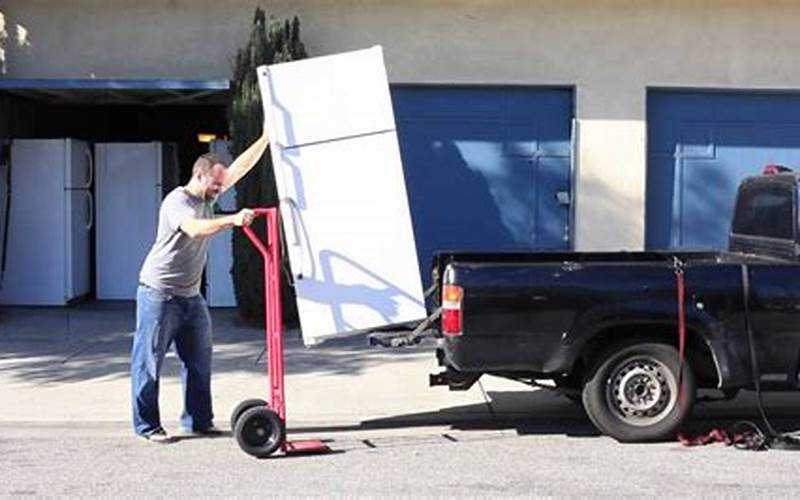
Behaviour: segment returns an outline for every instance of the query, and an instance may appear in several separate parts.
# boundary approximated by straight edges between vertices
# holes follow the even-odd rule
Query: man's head
[[[223,160],[217,155],[213,153],[206,153],[198,157],[194,164],[192,171],[192,181],[197,183],[203,194],[206,199],[212,199],[219,195],[221,191],[225,177],[227,166]]]

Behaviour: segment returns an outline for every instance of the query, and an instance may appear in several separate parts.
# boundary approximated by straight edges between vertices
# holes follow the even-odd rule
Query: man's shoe
[[[189,429],[184,427],[180,427],[177,435],[181,437],[216,437],[225,435],[225,432],[217,428],[213,424],[208,427],[201,429]]]
[[[144,440],[152,443],[161,444],[167,444],[172,442],[174,439],[168,436],[165,430],[160,428],[153,432],[149,434],[143,435],[139,435],[140,438]]]

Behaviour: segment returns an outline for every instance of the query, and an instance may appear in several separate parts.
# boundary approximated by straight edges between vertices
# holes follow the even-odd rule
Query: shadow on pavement
[[[128,377],[131,345],[135,326],[135,311],[133,302],[90,302],[63,308],[21,307],[0,307],[0,375],[21,381],[45,384]],[[303,346],[297,329],[285,333],[287,375],[309,373],[337,375],[357,375],[370,366],[386,364],[417,356],[433,359],[429,349],[384,350],[367,347],[365,337],[346,338],[319,347],[307,348]],[[214,373],[249,372],[263,376],[266,364],[263,329],[242,323],[234,309],[212,309],[214,332]],[[165,362],[164,375],[176,374],[179,366],[173,350]]]
[[[595,437],[600,435],[587,418],[582,408],[559,395],[543,390],[536,391],[489,391],[488,396],[491,402],[491,406],[484,403],[457,406],[434,411],[406,414],[389,417],[366,420],[354,425],[327,425],[293,427],[289,421],[289,431],[295,433],[334,432],[344,432],[436,426],[446,426],[452,429],[467,431],[510,430],[520,435],[566,435],[576,437]]]
[[[121,380],[129,377],[129,356],[134,320],[133,303],[94,302],[66,308],[0,308],[0,379],[3,383],[26,382],[44,385],[93,380]],[[599,435],[580,408],[563,397],[544,390],[523,390],[519,391],[488,391],[490,404],[480,403],[365,420],[355,425],[338,426],[292,427],[289,421],[291,432],[337,432],[442,425],[465,430],[510,430],[520,434],[550,435],[555,434],[583,437]],[[434,360],[431,348],[385,350],[367,347],[364,337],[352,337],[309,349],[303,347],[295,330],[286,334],[286,374],[309,374],[337,376],[357,375],[372,367],[417,360]],[[235,372],[252,373],[254,377],[263,377],[265,369],[264,334],[260,328],[242,324],[234,310],[211,310],[215,326],[214,373],[219,374]],[[726,426],[740,420],[751,420],[761,425],[754,394],[744,392],[734,402],[699,404],[687,429],[691,432],[701,432],[712,427]],[[765,406],[776,427],[784,431],[800,429],[800,393],[766,393]],[[165,376],[172,376],[178,372],[179,361],[172,355],[165,362]]]
[[[463,405],[432,411],[365,420],[356,425],[292,427],[290,422],[290,431],[300,433],[329,432],[341,432],[433,426],[446,426],[455,430],[469,431],[510,430],[520,435],[564,435],[572,437],[599,437],[600,433],[589,420],[582,407],[553,392],[545,390],[526,391],[491,391],[487,393],[491,403],[491,408],[486,404]],[[688,435],[702,434],[713,428],[725,428],[744,420],[753,422],[765,429],[756,405],[756,399],[754,393],[743,393],[734,401],[698,404],[684,430]],[[800,394],[793,393],[765,394],[765,407],[771,422],[781,432],[800,431]]]

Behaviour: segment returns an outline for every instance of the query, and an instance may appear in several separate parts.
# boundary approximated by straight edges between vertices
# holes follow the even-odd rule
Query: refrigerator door
[[[66,275],[64,296],[69,300],[83,296],[90,292],[90,231],[92,226],[93,212],[93,196],[91,191],[87,189],[73,189],[65,191],[65,213],[67,230],[66,235],[67,240],[65,247],[67,254],[66,263]]]
[[[0,262],[2,261],[4,249],[3,243],[5,239],[7,212],[6,207],[8,199],[10,186],[10,180],[8,177],[10,166],[10,150],[11,146],[10,142],[4,143],[0,139]],[[0,282],[0,289],[2,286],[2,282]]]
[[[258,74],[265,111],[266,127],[272,143],[271,151],[281,207],[304,342],[310,344],[345,333],[422,319],[426,313],[406,190],[381,48],[357,52],[259,68]],[[309,108],[310,102],[319,108]]]
[[[209,244],[206,271],[206,297],[210,307],[233,307],[237,305],[235,295],[232,275],[233,259],[232,229],[227,229],[214,236]],[[219,210],[230,211],[235,210],[235,189],[231,188],[222,195],[218,201]]]
[[[96,289],[98,299],[134,300],[141,265],[156,237],[159,207],[161,200],[160,172],[161,146],[157,143],[108,143],[96,145],[95,152],[97,167],[95,184],[96,222]]]
[[[218,211],[228,212],[232,212],[236,211],[236,190],[234,186],[225,192],[220,195],[217,200],[217,205]]]
[[[10,213],[6,270],[4,281],[0,294],[0,302],[9,305],[64,305],[67,299],[64,294],[67,258],[66,253],[65,188],[64,140],[15,140],[12,145],[11,157],[12,169],[12,200]]]
[[[210,307],[233,307],[237,306],[231,271],[233,263],[232,230],[228,229],[214,236],[209,245],[206,269],[206,297]],[[236,210],[235,188],[231,188],[220,196],[217,201],[218,210],[228,212]],[[209,150],[222,158],[227,164],[231,164],[231,157],[228,151],[228,141],[217,140],[210,143]]]
[[[208,256],[206,268],[206,299],[210,307],[236,307],[237,304],[234,289],[232,275],[233,260],[232,241],[232,230],[228,229],[219,233],[212,238],[208,248]]]

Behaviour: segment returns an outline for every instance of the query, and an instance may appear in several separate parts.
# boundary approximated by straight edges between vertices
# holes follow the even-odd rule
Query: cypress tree
[[[258,66],[307,58],[304,46],[300,39],[300,27],[298,18],[281,22],[270,15],[269,19],[261,8],[256,8],[251,33],[246,45],[239,49],[234,59],[229,112],[230,152],[235,157],[244,151],[262,132],[263,112],[256,72]],[[233,231],[233,282],[240,315],[247,320],[262,319],[264,312],[262,259],[242,231]],[[268,149],[258,165],[236,185],[236,203],[239,208],[249,208],[279,205],[270,153]],[[283,289],[285,318],[290,321],[297,321],[294,295],[285,278]],[[260,220],[253,225],[257,233],[264,239],[263,224]],[[287,255],[283,255],[284,267],[288,269]]]

